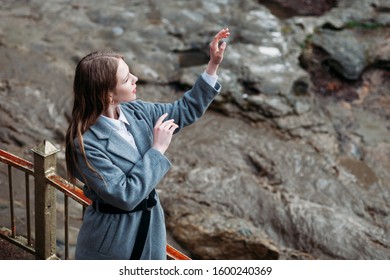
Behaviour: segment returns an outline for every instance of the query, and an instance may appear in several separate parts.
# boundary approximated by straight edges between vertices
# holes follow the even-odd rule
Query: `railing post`
[[[56,197],[55,188],[51,187],[47,182],[46,176],[56,172],[56,153],[60,151],[52,144],[49,141],[45,140],[36,147],[32,149],[34,153],[35,200],[35,245],[36,259],[48,259],[55,258],[56,250]]]

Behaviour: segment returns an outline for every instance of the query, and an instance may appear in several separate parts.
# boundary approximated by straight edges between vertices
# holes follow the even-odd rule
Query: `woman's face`
[[[116,87],[114,91],[113,98],[115,104],[118,104],[122,102],[127,102],[136,100],[136,83],[139,79],[137,77],[130,73],[128,65],[122,60],[124,59],[119,59],[118,67],[117,72],[117,83]]]

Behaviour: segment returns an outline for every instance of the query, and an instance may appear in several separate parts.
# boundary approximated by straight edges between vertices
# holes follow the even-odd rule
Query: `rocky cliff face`
[[[165,211],[168,230],[175,241],[194,258],[207,259],[388,259],[390,255],[390,141],[390,96],[390,15],[390,3],[384,0],[303,1],[299,0],[251,1],[216,0],[212,1],[132,1],[130,5],[121,1],[37,1],[4,1],[1,8],[0,59],[0,109],[1,113],[0,147],[28,158],[28,150],[46,137],[62,147],[72,104],[71,88],[74,68],[79,58],[94,49],[111,49],[122,53],[139,80],[139,98],[152,101],[172,101],[191,85],[207,63],[208,43],[215,32],[224,26],[229,26],[232,34],[219,75],[223,87],[222,92],[202,119],[176,137],[167,153],[174,166],[158,189]],[[63,172],[63,156],[59,169]]]

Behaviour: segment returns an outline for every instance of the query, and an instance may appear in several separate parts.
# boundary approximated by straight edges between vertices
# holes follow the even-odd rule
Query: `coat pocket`
[[[115,237],[118,226],[118,221],[113,219],[112,219],[109,224],[107,228],[98,251],[102,254],[107,255],[110,249],[112,244]]]

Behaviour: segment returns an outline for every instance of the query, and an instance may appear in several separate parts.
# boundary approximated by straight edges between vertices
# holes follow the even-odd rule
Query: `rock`
[[[249,103],[255,107],[263,114],[270,117],[278,117],[285,116],[290,113],[294,111],[292,109],[283,99],[276,97],[269,97],[261,95],[257,95],[255,96],[250,96],[247,98],[248,102]]]
[[[275,0],[271,1],[262,1],[262,4],[267,6],[276,16],[283,18],[288,18],[300,15],[308,16],[310,15],[314,16],[318,16],[322,15],[328,11],[332,8],[335,7],[338,1],[336,0],[317,1],[313,0]]]
[[[341,157],[339,160],[339,164],[345,168],[349,173],[353,174],[358,181],[366,188],[368,188],[378,181],[376,174],[375,174],[371,168],[364,163],[364,161],[353,159],[346,157]]]
[[[390,51],[388,42],[386,42],[386,34],[390,32],[387,28],[383,28],[378,26],[376,31],[366,32],[359,29],[336,31],[323,29],[316,33],[313,38],[313,44],[323,49],[328,53],[329,57],[325,59],[322,63],[326,63],[337,72],[347,79],[354,80],[358,79],[361,75],[363,70],[380,61],[385,62],[389,60],[389,55]],[[382,36],[375,35],[375,33],[382,34]],[[380,38],[384,35],[383,39]]]
[[[302,0],[250,1],[217,0],[213,1],[133,1],[132,5],[82,2],[70,4],[66,1],[37,1],[27,4],[6,0],[0,9],[2,20],[0,24],[0,147],[31,160],[29,149],[44,139],[49,139],[62,148],[58,164],[59,174],[64,175],[64,137],[72,106],[72,82],[75,65],[81,57],[93,50],[107,48],[121,53],[138,79],[137,95],[142,100],[168,102],[174,100],[190,87],[204,69],[208,59],[208,45],[213,35],[222,27],[229,26],[231,33],[223,62],[218,73],[223,89],[204,117],[190,128],[175,136],[167,154],[174,166],[158,187],[165,212],[170,240],[196,259],[390,259],[389,180],[390,126],[386,123],[390,116],[388,18],[389,2],[384,0],[353,0],[325,1],[309,1],[312,5],[302,5]],[[81,209],[71,205],[71,239],[73,252],[80,220],[77,213]],[[24,218],[23,191],[14,192],[18,200],[17,214]],[[9,212],[0,195],[1,225]],[[63,233],[59,233],[59,253],[63,254]],[[5,172],[0,172],[0,183],[6,184]]]
[[[216,257],[225,252],[226,237],[218,232],[216,228],[238,228],[245,221],[250,221],[255,227],[265,232],[255,234],[263,238],[257,239],[249,234],[248,239],[270,250],[270,244],[274,244],[279,258],[288,258],[287,252],[297,250],[302,258],[311,258],[303,253],[309,251],[317,258],[355,259],[360,257],[359,253],[365,245],[364,253],[367,258],[382,259],[387,257],[386,247],[388,242],[383,227],[386,223],[385,216],[379,213],[387,213],[384,201],[378,196],[377,207],[373,212],[379,220],[377,226],[368,220],[366,208],[370,203],[370,194],[375,185],[368,188],[364,187],[365,178],[360,184],[351,172],[336,161],[317,154],[314,148],[304,147],[294,140],[290,140],[287,144],[274,139],[261,128],[255,130],[240,120],[235,120],[228,124],[219,120],[220,117],[209,114],[192,128],[194,134],[185,131],[179,137],[186,139],[176,145],[178,156],[170,177],[164,180],[161,195],[167,216],[167,223],[174,237],[180,244],[194,253],[197,259],[201,256]],[[236,149],[245,138],[245,149],[253,166],[248,165],[246,157]],[[249,252],[237,250],[233,258],[239,259],[248,257]],[[376,240],[382,244],[380,248],[366,244],[375,244]],[[225,157],[229,158],[229,164],[221,165]],[[221,243],[217,246],[214,236],[218,236]],[[231,238],[236,241],[239,235],[235,232]],[[390,192],[381,190],[382,195],[388,196]],[[184,146],[192,146],[191,150],[186,150]],[[239,219],[230,219],[230,214]],[[332,248],[329,252],[321,248]],[[224,150],[223,157],[219,148]],[[189,172],[182,171],[188,168]]]
[[[330,56],[325,62],[337,72],[345,77],[345,78],[353,80],[357,79],[360,75],[365,66],[365,54],[364,49],[362,46],[350,32],[346,31],[334,34],[333,31],[325,30],[320,33],[315,34],[313,41],[314,44],[324,49]]]
[[[227,216],[214,212],[211,213],[201,208],[194,212],[180,213],[183,217],[178,220],[174,227],[170,228],[172,233],[177,237],[179,242],[187,243],[188,239],[193,241],[185,247],[192,253],[193,258],[200,259],[278,259],[279,254],[276,248],[267,238],[264,232],[246,220],[236,218],[231,215]],[[221,244],[224,244],[222,249]]]
[[[112,28],[112,32],[115,37],[123,35],[124,31],[124,29],[123,28],[119,26],[116,26]]]

